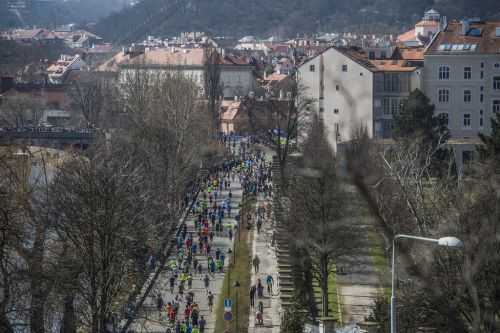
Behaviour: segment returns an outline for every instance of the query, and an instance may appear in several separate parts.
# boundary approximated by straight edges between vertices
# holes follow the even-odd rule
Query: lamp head
[[[438,239],[438,245],[447,247],[451,247],[460,248],[464,246],[464,243],[459,239],[455,237],[443,237]]]

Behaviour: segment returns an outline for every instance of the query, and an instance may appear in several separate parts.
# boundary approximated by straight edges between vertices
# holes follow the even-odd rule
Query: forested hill
[[[153,0],[143,0],[139,4],[101,20],[96,27],[96,32],[108,39],[120,42],[131,41],[143,38],[148,35],[170,36],[183,31],[206,31],[216,34],[239,36],[251,34],[263,36],[271,35],[290,36],[300,33],[349,29],[349,30],[384,31],[391,29],[395,32],[416,22],[423,15],[423,11],[432,7],[451,18],[458,18],[466,16],[478,16],[482,18],[500,18],[500,1],[496,0],[322,0]]]

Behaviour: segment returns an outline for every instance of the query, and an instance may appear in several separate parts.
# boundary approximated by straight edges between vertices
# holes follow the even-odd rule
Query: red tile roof
[[[405,42],[417,40],[416,39],[415,29],[412,29],[402,34],[397,37],[397,42]]]

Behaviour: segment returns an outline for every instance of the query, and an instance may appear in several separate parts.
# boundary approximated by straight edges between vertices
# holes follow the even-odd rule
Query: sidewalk
[[[278,268],[277,259],[273,248],[271,248],[271,242],[273,230],[272,221],[265,218],[259,235],[256,226],[253,231],[253,238],[252,249],[253,257],[258,256],[260,260],[259,270],[256,274],[252,266],[252,272],[251,283],[257,285],[257,280],[260,279],[264,287],[264,298],[255,297],[255,307],[250,309],[249,324],[249,333],[280,333],[280,310],[281,306],[280,302],[278,286]],[[257,304],[262,301],[264,308],[263,325],[256,325],[255,316],[257,309]],[[273,290],[273,294],[269,295],[267,291],[266,278],[269,273],[274,279]],[[262,194],[258,194],[258,199],[256,205],[256,209],[259,205],[267,203]]]
[[[149,295],[140,311],[140,318],[136,319],[129,329],[138,333],[142,332],[146,333],[164,333],[170,327],[165,310],[160,314],[157,309],[156,304],[157,295],[160,293],[166,305],[174,299],[177,294],[178,286],[177,281],[173,294],[170,293],[169,280],[171,273],[167,267],[164,267],[153,289]],[[200,311],[200,316],[203,316],[207,322],[205,333],[210,333],[214,332],[215,320],[215,306],[221,290],[225,273],[216,273],[210,276],[210,289],[214,296],[214,312],[209,311],[207,295],[206,291],[204,287],[203,278],[207,272],[207,257],[198,253],[196,257],[203,267],[203,274],[193,274],[193,280],[192,289],[186,289],[185,294],[190,291],[194,292],[194,302],[198,303]],[[234,218],[238,213],[240,203],[242,199],[242,188],[236,177],[231,183],[231,190],[232,194],[231,205],[231,217],[224,216],[223,225],[231,225],[235,226],[237,223]],[[212,254],[218,248],[225,254],[228,259],[227,251],[232,247],[232,243],[227,236],[227,230],[222,236],[215,236],[212,245]],[[188,235],[192,231],[194,235],[194,241],[197,242],[198,238],[196,234],[194,222],[195,217],[192,213],[186,221]],[[222,190],[216,202],[221,202],[228,197],[229,190]],[[177,318],[183,320],[185,315],[183,313],[185,302],[180,304],[180,312]],[[230,260],[225,260],[225,268],[229,264]],[[176,258],[174,255],[167,263]]]
[[[363,209],[363,199],[358,196],[355,188],[351,184],[350,191],[353,196],[352,205],[356,205],[357,209],[350,218],[359,230],[361,246],[350,260],[345,260],[336,265],[343,268],[344,274],[337,273],[337,283],[342,313],[342,320],[343,324],[352,324],[364,322],[366,317],[371,313],[376,297],[383,292],[384,282],[375,265],[371,252],[371,248],[375,246],[369,236],[370,233],[376,233],[374,218],[370,213],[368,209]]]

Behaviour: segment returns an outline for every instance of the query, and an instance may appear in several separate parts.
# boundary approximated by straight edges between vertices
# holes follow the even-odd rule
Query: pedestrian
[[[258,256],[256,255],[255,255],[252,262],[253,264],[253,268],[254,266],[255,273],[258,273],[259,269],[260,260]]]
[[[212,312],[213,308],[214,295],[213,295],[210,290],[207,297],[208,301],[208,304],[210,312]]]
[[[228,234],[230,242],[231,240],[232,242],[233,234],[232,228],[229,228]]]
[[[256,286],[254,285],[252,285],[249,292],[250,302],[250,306],[253,307],[255,306],[255,302]]]
[[[159,318],[161,318],[161,312],[164,306],[164,301],[160,292],[157,296],[157,307],[159,314]]]
[[[204,316],[201,316],[201,317],[198,323],[199,325],[200,333],[204,333],[206,324],[206,319],[205,321]]]
[[[264,288],[261,282],[261,279],[258,279],[257,286],[257,293],[259,298],[262,298],[263,296],[263,292]]]
[[[273,278],[271,274],[268,274],[266,278],[267,289],[269,296],[272,296],[273,290],[273,282],[274,282]]]
[[[204,284],[204,286],[206,290],[207,294],[209,292],[209,288],[210,280],[209,276],[206,274],[203,280]]]
[[[188,289],[192,289],[192,275],[190,272],[187,279],[188,285]]]
[[[171,275],[169,280],[170,286],[170,291],[172,295],[174,293],[175,281],[175,276],[173,275]]]

